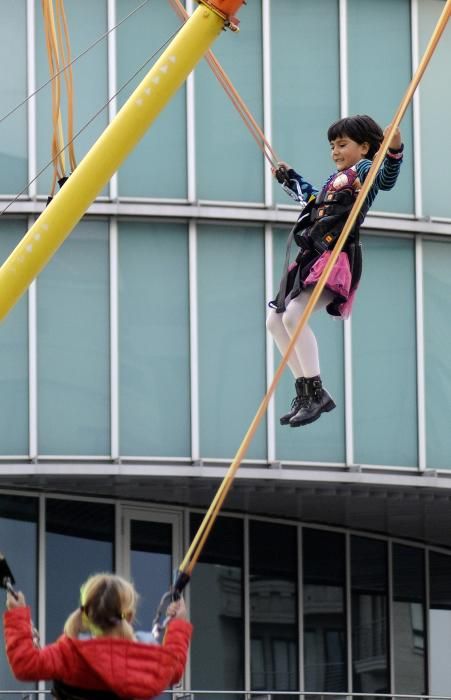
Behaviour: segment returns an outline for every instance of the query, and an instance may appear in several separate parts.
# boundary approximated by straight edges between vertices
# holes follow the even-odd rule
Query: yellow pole
[[[202,4],[196,10],[96,142],[49,205],[36,221],[0,269],[0,320],[5,316],[64,241],[96,197],[145,133],[147,129],[203,56],[225,26],[226,18],[213,9]]]
[[[306,324],[323,290],[333,266],[339,255],[355,222],[387,152],[389,144],[405,113],[416,89],[426,69],[451,15],[451,0],[447,0],[421,61],[410,83],[393,119],[359,193],[348,218],[320,278],[316,284],[308,303],[298,323],[285,353],[275,373],[272,381],[241,443],[229,468],[226,473],[204,518],[178,570],[190,576],[201,553],[202,549],[231,486],[252,439],[265,413],[300,333]]]

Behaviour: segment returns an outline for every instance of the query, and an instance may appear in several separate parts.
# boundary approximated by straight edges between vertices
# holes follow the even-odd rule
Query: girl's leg
[[[288,347],[290,341],[290,337],[283,323],[283,314],[271,310],[268,315],[266,323],[267,329],[272,336],[282,356],[284,355]],[[295,350],[291,354],[287,363],[295,379],[303,376],[303,371]]]
[[[291,418],[295,416],[299,410],[302,403],[301,398],[304,379],[302,368],[295,350],[293,350],[287,363],[295,379],[295,390],[296,394],[291,404],[290,410],[280,418],[281,425],[288,425]],[[267,329],[272,336],[281,354],[285,354],[290,341],[290,337],[283,323],[282,314],[271,310],[268,315],[266,325]]]
[[[312,377],[320,375],[319,351],[316,338],[310,326],[306,324],[298,337],[295,346],[296,354],[302,369],[302,375],[306,377]],[[283,315],[283,324],[290,339],[291,338],[304,311],[309,301],[312,291],[308,290],[301,293],[301,294],[290,301]],[[315,311],[325,308],[331,300],[333,296],[328,290],[324,290],[315,306]]]
[[[335,408],[335,403],[328,393],[323,387],[320,375],[319,353],[316,338],[310,327],[306,325],[301,332],[295,344],[296,354],[303,370],[304,379],[299,401],[300,405],[299,409],[288,421],[292,427],[306,425],[317,420],[323,412],[328,412]],[[307,305],[312,291],[303,293],[294,299],[290,301],[283,316],[283,323],[290,337],[294,334],[297,324]],[[332,299],[332,293],[326,290],[321,295],[316,305],[315,310],[323,309]]]

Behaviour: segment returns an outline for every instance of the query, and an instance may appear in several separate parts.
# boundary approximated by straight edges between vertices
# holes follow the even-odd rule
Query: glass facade
[[[249,538],[250,560],[249,564],[251,663],[251,689],[263,691],[290,691],[297,690],[299,686],[299,676],[298,663],[299,654],[297,608],[297,578],[298,578],[296,529],[288,526],[255,521],[250,523]],[[268,552],[278,552],[277,557],[268,557]]]
[[[268,188],[263,159],[204,61],[200,64],[189,89],[183,86],[127,161],[109,190],[103,192],[104,215],[84,219],[36,280],[36,304],[23,297],[2,326],[0,335],[1,399],[19,419],[0,425],[0,456],[230,460],[233,456],[263,396],[271,373],[266,355],[264,321],[267,301],[278,281],[285,248],[288,199],[279,187]],[[446,321],[450,304],[445,285],[450,242],[420,229],[409,232],[409,220],[423,208],[432,219],[451,221],[444,196],[430,192],[429,168],[447,160],[434,155],[447,139],[434,141],[437,93],[445,115],[448,97],[435,88],[451,47],[448,27],[422,85],[418,120],[409,111],[402,125],[406,159],[395,191],[379,195],[375,212],[384,212],[385,224],[380,231],[377,216],[369,215],[364,236],[364,272],[347,338],[344,325],[319,312],[310,321],[319,341],[322,377],[338,408],[302,433],[279,427],[278,416],[285,413],[294,393],[292,376],[285,371],[275,396],[276,421],[263,420],[245,456],[252,461],[449,469],[449,441],[442,404],[447,398]],[[389,121],[411,73],[411,45],[418,27],[418,51],[423,48],[441,9],[440,0],[381,0],[388,12],[368,0],[279,1],[244,5],[239,37],[227,33],[213,48],[259,123],[269,125],[279,153],[318,186],[332,170],[324,132],[342,112],[370,112],[383,125]],[[67,0],[66,9],[74,58],[75,128],[82,128],[101,105],[106,107],[75,141],[80,159],[107,124],[109,96],[117,95],[109,110],[119,109],[162,47],[177,31],[181,23],[166,2],[155,12],[152,4],[124,0],[91,2]],[[21,190],[27,178],[49,161],[51,132],[49,84],[8,118],[7,114],[35,83],[39,87],[49,79],[40,2],[0,2],[4,52],[13,34],[21,57],[0,81],[6,117],[0,120],[0,196]],[[29,224],[26,217],[0,220],[0,255],[5,259]],[[302,33],[301,68],[285,60],[282,48]],[[377,49],[386,39],[389,63],[394,66],[389,82],[381,80]],[[38,198],[44,199],[51,183],[48,169],[37,181]],[[308,30],[320,13],[322,20],[322,44]],[[413,158],[414,128],[423,166],[419,174]],[[260,212],[276,202],[274,223]],[[25,197],[21,210],[31,216],[33,200]],[[369,68],[364,75],[357,69],[364,55]],[[418,332],[424,335],[424,374],[422,367],[422,340],[417,348]],[[103,35],[119,23],[109,42]],[[141,206],[155,207],[151,217]],[[312,75],[317,86],[311,99]],[[28,128],[35,114],[36,130]],[[424,319],[417,301],[424,301]],[[340,82],[347,67],[346,84]]]
[[[345,579],[345,539],[342,534],[306,529],[303,532],[303,595],[304,637],[304,662],[305,690],[317,692],[345,691],[348,685],[347,670]]]
[[[202,551],[193,578],[197,585],[190,587],[191,620],[198,630],[197,641],[191,649],[191,675],[193,687],[215,690],[238,690],[244,686],[244,620],[243,597],[243,557],[244,545],[242,520],[220,517]],[[190,540],[194,538],[202,521],[200,515],[192,514],[190,521]],[[221,649],[221,654],[210,655],[211,649]]]
[[[186,593],[190,617],[195,627],[189,662],[189,688],[216,691],[291,692],[295,691],[364,693],[370,697],[379,693],[402,695],[450,695],[451,681],[445,662],[449,638],[450,611],[451,553],[428,547],[331,528],[320,529],[293,522],[274,522],[267,519],[220,515],[201,552]],[[200,513],[185,511],[188,530],[178,529],[183,511],[174,507],[169,511],[150,506],[132,507],[127,503],[50,496],[41,498],[0,493],[0,523],[3,550],[20,589],[24,591],[36,624],[42,624],[41,641],[49,643],[59,636],[67,616],[78,606],[80,584],[92,573],[112,570],[132,578],[140,595],[137,627],[148,631],[161,595],[168,590],[183,540],[192,541],[203,519]],[[19,688],[7,667],[4,652],[0,650],[2,689]],[[219,651],[205,663],[206,656],[213,648]]]
[[[385,543],[377,540],[353,536],[351,540],[351,586],[352,630],[353,692],[368,693],[387,693],[390,685],[389,672],[388,577],[387,566],[387,548]]]

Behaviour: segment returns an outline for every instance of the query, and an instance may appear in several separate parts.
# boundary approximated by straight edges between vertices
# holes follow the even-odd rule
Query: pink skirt
[[[330,290],[335,294],[343,297],[343,303],[338,306],[340,318],[345,319],[349,317],[355,296],[356,289],[351,290],[351,285],[352,277],[347,253],[341,252],[329,275],[325,287]],[[317,283],[331,255],[330,251],[325,251],[313,265],[304,281],[305,286],[313,285]]]

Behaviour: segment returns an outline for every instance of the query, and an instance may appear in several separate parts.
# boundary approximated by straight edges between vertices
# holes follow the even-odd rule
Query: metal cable
[[[87,53],[121,25],[134,14],[151,1],[149,0],[145,0],[140,5],[133,10],[119,22],[102,35],[82,52],[59,70],[48,80],[3,116],[0,119],[0,124],[24,105],[33,97],[37,95],[40,91],[48,85],[77,61]]]
[[[174,38],[177,34],[179,30],[178,30],[166,40],[135,72],[119,89],[115,94],[111,96],[105,104],[86,122],[73,137],[56,155],[58,155],[68,148],[70,144],[76,140],[81,134],[85,130],[132,81]],[[53,163],[53,158],[40,170],[32,180],[28,182],[26,186],[10,201],[0,213],[0,217],[4,215],[9,208],[29,189],[30,185],[38,179]]]

